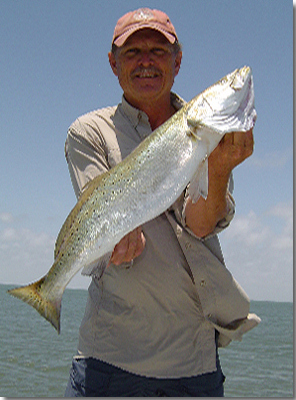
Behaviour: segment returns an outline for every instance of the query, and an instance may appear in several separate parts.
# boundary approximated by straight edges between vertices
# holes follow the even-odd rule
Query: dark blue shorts
[[[218,355],[217,356],[217,371],[189,378],[167,379],[150,378],[130,373],[114,366],[96,359],[91,358],[81,359],[73,359],[72,367],[70,371],[70,376],[64,397],[157,397],[161,396],[172,397],[224,397],[224,392],[223,383],[225,379],[220,366]]]

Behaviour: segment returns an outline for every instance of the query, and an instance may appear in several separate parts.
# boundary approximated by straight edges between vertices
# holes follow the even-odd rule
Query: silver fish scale
[[[180,169],[186,169],[186,162],[191,162],[192,148],[192,139],[186,133],[187,128],[184,123],[173,125],[169,124],[156,136],[141,145],[121,163],[113,168],[111,173],[106,176],[104,193],[100,187],[95,189],[92,197],[96,199],[95,208],[101,216],[101,224],[107,227],[113,247],[126,232],[147,221],[154,216],[155,212],[160,213],[165,211],[168,202],[182,192],[185,183],[190,177],[185,173],[183,177],[183,181],[178,183],[176,179],[180,180]],[[106,232],[100,224],[97,239],[105,237],[106,242]]]

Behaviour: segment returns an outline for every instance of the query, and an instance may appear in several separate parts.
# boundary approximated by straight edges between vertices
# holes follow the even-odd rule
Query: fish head
[[[230,104],[240,104],[242,100],[245,96],[250,90],[252,85],[252,72],[250,67],[244,66],[243,68],[237,69],[230,73],[208,88],[202,93],[204,98],[208,103],[212,112],[222,112],[229,111],[228,108]]]
[[[231,87],[234,91],[243,89],[247,81],[248,82],[249,82],[252,76],[252,72],[250,67],[248,66],[244,66],[243,68],[237,69],[222,79],[221,86],[225,85],[226,88]]]
[[[246,131],[252,128],[256,119],[256,112],[254,106],[254,99],[253,78],[251,68],[247,66],[235,70],[224,77],[189,102],[186,115],[188,125],[195,131],[197,136],[201,133],[201,128],[204,132],[213,131],[223,136],[226,133],[236,131]]]

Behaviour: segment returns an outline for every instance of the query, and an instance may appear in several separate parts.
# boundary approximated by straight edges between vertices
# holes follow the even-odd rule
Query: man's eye
[[[163,56],[165,54],[165,50],[160,48],[156,48],[152,50],[152,53],[157,56]]]
[[[125,54],[128,56],[132,56],[138,54],[138,50],[134,48],[133,48],[126,50]]]

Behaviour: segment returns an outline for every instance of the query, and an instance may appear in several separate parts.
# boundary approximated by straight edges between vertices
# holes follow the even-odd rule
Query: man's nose
[[[153,59],[152,54],[150,51],[142,51],[140,55],[139,62],[140,64],[144,66],[148,66],[152,64],[153,63]]]

